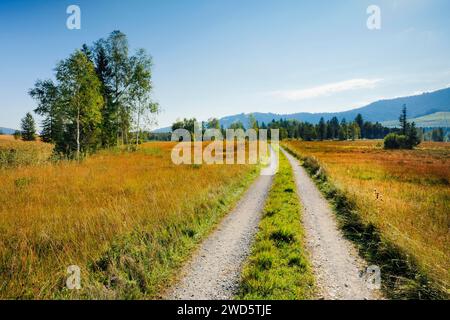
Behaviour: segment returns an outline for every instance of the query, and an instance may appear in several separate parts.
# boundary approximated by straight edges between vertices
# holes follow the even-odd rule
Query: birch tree
[[[132,75],[130,82],[130,87],[129,100],[132,107],[132,111],[135,113],[136,131],[136,137],[135,141],[137,149],[139,142],[139,137],[141,130],[141,121],[144,116],[158,113],[159,109],[159,105],[151,100],[152,83],[151,79],[152,75],[151,70],[152,64],[152,60],[150,56],[146,54],[145,50],[140,49],[136,54],[130,58],[130,63]]]
[[[101,119],[101,109],[103,106],[103,98],[101,94],[101,85],[95,72],[94,66],[85,54],[78,50],[67,59],[59,63],[57,67],[56,77],[59,83],[62,107],[69,123],[69,134],[71,137],[74,130],[76,148],[75,149],[76,159],[80,159],[81,152],[94,148],[98,141],[97,136],[99,134]]]

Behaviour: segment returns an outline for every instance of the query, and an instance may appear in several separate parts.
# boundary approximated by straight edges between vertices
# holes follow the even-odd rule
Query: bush
[[[411,144],[407,137],[403,135],[399,135],[397,138],[398,144],[400,149],[412,149],[413,147],[412,142]]]
[[[398,135],[394,133],[389,133],[384,139],[384,149],[399,149],[398,136]]]
[[[394,133],[390,133],[385,137],[384,142],[384,149],[412,149],[418,144],[414,141],[413,141],[404,135],[399,135]]]

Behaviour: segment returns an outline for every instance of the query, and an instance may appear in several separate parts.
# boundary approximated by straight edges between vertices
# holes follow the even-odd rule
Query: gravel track
[[[325,299],[335,300],[346,299],[344,300],[375,299],[380,298],[379,293],[368,288],[364,279],[359,275],[365,270],[366,264],[358,255],[356,250],[350,242],[344,238],[338,229],[334,214],[328,202],[322,195],[303,167],[299,163],[297,159],[282,149],[289,161],[294,171],[298,194],[301,200],[304,209],[303,214],[303,225],[305,229],[306,239],[308,249],[314,270],[321,297]]]
[[[232,299],[238,288],[242,266],[249,253],[254,236],[257,231],[264,204],[273,179],[272,175],[268,174],[267,170],[263,170],[261,174],[251,186],[238,203],[234,210],[225,217],[214,232],[204,241],[189,263],[183,268],[181,280],[169,291],[165,298],[172,300],[182,299],[187,300],[219,300]],[[271,169],[276,162],[275,152],[271,151]]]

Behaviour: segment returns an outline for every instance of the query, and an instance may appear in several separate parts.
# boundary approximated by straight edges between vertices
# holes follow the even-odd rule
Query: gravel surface
[[[181,280],[168,292],[166,299],[176,300],[180,299],[187,300],[191,299],[200,300],[219,300],[232,299],[238,289],[241,270],[244,262],[250,252],[251,245],[255,234],[257,232],[262,210],[272,182],[273,177],[264,170],[257,179],[250,187],[233,211],[226,216],[215,231],[206,239],[190,261],[183,269]],[[275,163],[273,151],[271,164]]]
[[[298,193],[304,209],[303,214],[303,225],[305,229],[307,246],[313,266],[317,284],[322,298],[336,300],[343,299],[347,300],[368,299],[376,299],[380,297],[378,292],[368,288],[364,279],[359,275],[366,269],[366,264],[358,255],[356,250],[351,243],[344,238],[338,229],[334,214],[328,202],[322,195],[303,167],[299,164],[298,160],[284,150],[282,150],[290,162],[294,172]]]

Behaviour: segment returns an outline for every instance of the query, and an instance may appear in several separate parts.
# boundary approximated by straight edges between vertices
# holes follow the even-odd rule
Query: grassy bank
[[[304,237],[300,217],[302,208],[296,194],[296,187],[291,167],[284,155],[280,152],[280,166],[267,200],[251,254],[243,270],[238,299],[271,299],[294,300],[309,299],[314,297],[314,280],[308,258],[304,248]]]
[[[312,177],[326,198],[332,203],[345,236],[356,244],[361,255],[370,263],[381,267],[383,291],[389,299],[436,299],[448,297],[448,256],[448,231],[444,231],[446,211],[445,189],[442,185],[445,179],[446,149],[389,152],[379,149],[375,142],[301,142],[293,141],[284,143],[284,147],[299,159]],[[403,165],[393,163],[393,158],[401,161]],[[413,162],[419,158],[422,163]],[[422,197],[417,196],[423,193]]]
[[[217,222],[230,210],[257,175],[257,166],[242,165],[226,166],[222,165],[178,166],[173,164],[170,158],[173,143],[148,143],[138,152],[127,152],[119,150],[103,151],[79,163],[66,161],[38,166],[26,166],[0,170],[0,256],[0,298],[27,299],[65,299],[82,298],[131,299],[158,298],[161,292],[175,279],[178,269],[189,256],[192,250],[214,227]],[[67,268],[71,265],[78,265],[81,269],[81,290],[71,291],[66,288]]]

